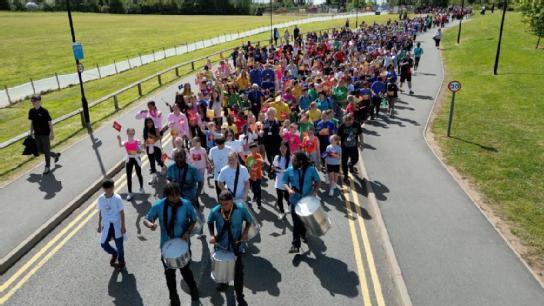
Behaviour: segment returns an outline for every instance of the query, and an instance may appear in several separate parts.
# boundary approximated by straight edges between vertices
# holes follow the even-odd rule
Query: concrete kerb
[[[442,75],[441,84],[433,101],[433,104],[422,133],[426,144],[435,157],[446,170],[471,201],[478,210],[499,235],[538,283],[544,290],[544,283],[532,269],[526,261],[503,234],[499,229],[491,220],[471,194],[471,189],[453,173],[447,165],[441,158],[430,143],[427,136],[429,127],[436,117],[435,114],[435,110],[439,100],[442,95],[444,89],[445,75],[442,52],[441,49],[439,53],[441,63]],[[462,22],[464,23],[471,20],[469,19]],[[452,28],[447,28],[444,30],[448,30]]]
[[[396,257],[389,234],[388,233],[379,205],[369,179],[363,158],[361,158],[358,164],[359,170],[362,175],[368,193],[367,196],[370,210],[374,217],[381,240],[383,244],[384,251],[388,262],[392,270],[392,277],[402,306],[413,306],[405,281],[403,277],[402,271]],[[361,149],[359,153],[362,156],[363,151]]]
[[[84,203],[94,194],[100,189],[103,178],[100,178],[93,183],[60,211],[57,213],[21,243],[17,247],[0,260],[0,274],[4,274],[9,269],[22,257],[36,245],[48,234],[53,230],[73,212],[77,209]],[[118,163],[108,171],[105,177],[112,177],[119,173],[123,169],[125,161],[123,160]]]

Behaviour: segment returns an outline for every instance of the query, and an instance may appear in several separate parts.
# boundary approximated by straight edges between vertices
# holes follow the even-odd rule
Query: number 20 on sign
[[[452,98],[450,108],[449,118],[448,123],[447,136],[450,137],[451,133],[451,127],[453,118],[454,108],[455,98],[456,92],[458,92],[461,88],[461,83],[455,80],[448,83],[448,88],[452,93]]]

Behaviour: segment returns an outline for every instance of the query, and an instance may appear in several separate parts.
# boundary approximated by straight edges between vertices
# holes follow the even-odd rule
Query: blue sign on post
[[[84,59],[84,55],[83,48],[82,44],[79,42],[75,42],[72,44],[73,52],[74,56],[76,60],[80,60]]]

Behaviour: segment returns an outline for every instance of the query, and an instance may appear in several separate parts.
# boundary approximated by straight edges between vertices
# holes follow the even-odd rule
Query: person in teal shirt
[[[318,109],[322,111],[322,112],[333,108],[330,99],[326,96],[325,92],[320,92],[319,95],[318,99],[316,101],[318,108]]]
[[[311,164],[307,155],[303,152],[296,152],[292,160],[292,166],[287,169],[283,177],[283,182],[285,190],[289,193],[289,202],[291,209],[291,215],[293,219],[293,237],[291,249],[288,251],[291,253],[299,253],[301,244],[301,238],[306,242],[306,229],[304,224],[300,218],[295,212],[295,208],[301,198],[312,195],[317,195],[321,179],[320,178],[317,169]]]
[[[252,218],[249,212],[242,203],[234,203],[234,197],[230,191],[226,190],[219,195],[219,204],[212,209],[208,216],[208,227],[210,234],[210,243],[215,245],[215,250],[223,250],[232,252],[236,255],[235,268],[234,284],[238,305],[248,305],[244,298],[243,289],[243,268],[242,255],[240,251],[240,242],[248,240],[248,233],[252,222]],[[218,284],[218,289],[225,289],[226,284]]]
[[[304,85],[303,91],[303,95],[299,97],[299,106],[300,110],[305,111],[306,111],[309,109],[310,105],[313,100],[311,98],[308,93],[308,89],[307,85]]]
[[[417,70],[422,54],[424,53],[423,48],[421,48],[421,44],[419,41],[416,46],[413,50],[414,57],[415,61],[414,66],[414,70]]]
[[[160,231],[161,235],[160,244],[161,248],[168,239],[179,238],[189,242],[190,234],[195,224],[197,216],[192,204],[188,200],[182,199],[178,184],[172,182],[167,184],[164,190],[165,198],[158,200],[148,211],[143,222],[145,226],[154,232],[160,224]],[[163,264],[171,305],[180,305],[180,300],[177,291],[176,270],[168,268],[161,256]],[[184,267],[180,268],[181,274],[190,290],[191,300],[196,303],[199,299],[199,294],[195,280],[189,264]],[[154,221],[159,220],[159,225]]]

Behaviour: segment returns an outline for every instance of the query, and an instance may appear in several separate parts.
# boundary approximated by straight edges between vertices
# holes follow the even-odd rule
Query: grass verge
[[[498,76],[493,76],[493,67],[499,32],[501,14],[490,14],[482,17],[476,16],[469,22],[463,25],[461,45],[456,45],[457,30],[445,31],[442,51],[448,80],[460,80],[463,86],[456,96],[456,106],[451,138],[445,137],[446,133],[451,95],[449,91],[443,97],[443,105],[438,111],[432,129],[447,164],[455,168],[483,193],[485,205],[489,206],[494,214],[506,222],[512,234],[520,238],[524,246],[523,256],[534,266],[543,267],[544,249],[544,139],[543,99],[544,93],[544,51],[535,49],[536,37],[528,33],[519,13],[508,12],[506,17]]]

